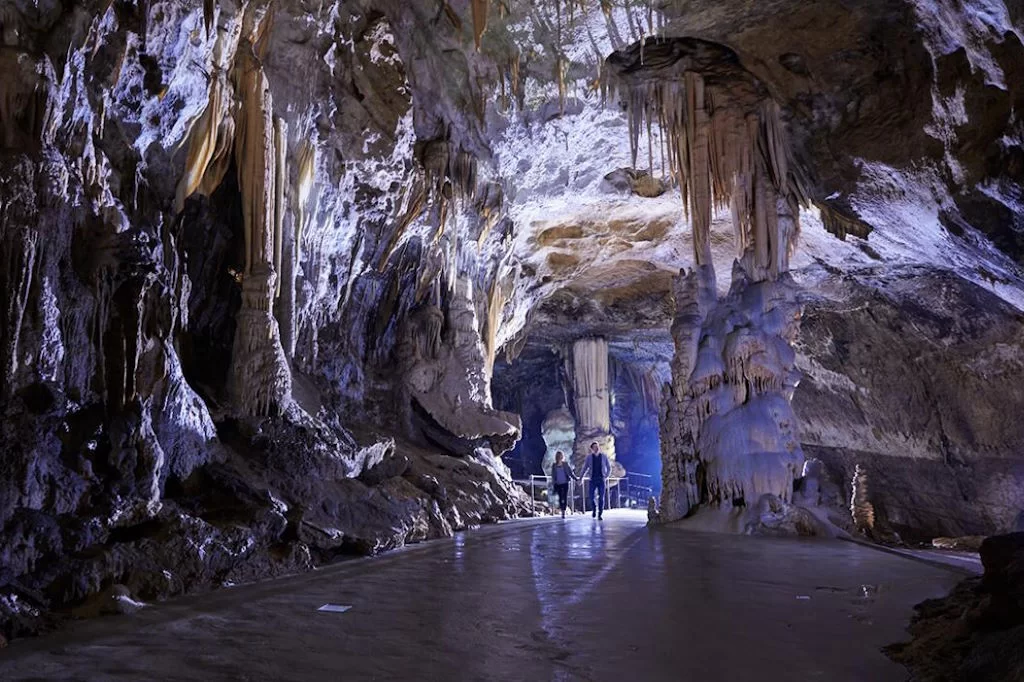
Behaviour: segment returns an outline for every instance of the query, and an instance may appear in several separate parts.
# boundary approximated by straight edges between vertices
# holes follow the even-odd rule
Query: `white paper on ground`
[[[353,608],[349,605],[325,604],[318,608],[317,611],[326,612],[343,613]]]

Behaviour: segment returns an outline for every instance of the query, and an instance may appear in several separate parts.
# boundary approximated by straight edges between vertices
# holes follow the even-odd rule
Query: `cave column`
[[[615,461],[615,448],[614,437],[611,432],[608,344],[604,338],[585,338],[574,341],[570,357],[573,397],[576,416],[576,431],[573,452],[573,467],[582,467],[589,450],[590,444],[596,441],[602,450],[611,460]]]
[[[229,390],[234,408],[242,415],[258,416],[284,409],[291,400],[291,373],[281,342],[278,324],[273,313],[279,271],[274,266],[282,261],[277,230],[281,223],[283,183],[278,185],[279,140],[283,146],[283,128],[278,125],[276,134],[272,116],[273,106],[269,85],[259,57],[259,47],[267,24],[266,17],[246,16],[249,38],[240,42],[235,67],[235,88],[240,101],[237,124],[238,136],[235,147],[236,162],[242,201],[245,239],[245,267],[242,277],[242,306],[238,314],[229,379]]]

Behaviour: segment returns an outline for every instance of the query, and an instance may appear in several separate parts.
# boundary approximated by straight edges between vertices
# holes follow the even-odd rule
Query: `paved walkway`
[[[741,681],[806,680],[904,680],[905,672],[878,652],[882,645],[901,639],[914,602],[944,594],[961,576],[944,569],[845,542],[764,539],[645,528],[643,514],[610,511],[601,523],[586,517],[517,522],[491,527],[372,559],[347,562],[302,576],[230,589],[150,607],[135,615],[92,620],[46,638],[18,641],[0,653],[0,680],[624,680]],[[316,611],[326,603],[352,606],[344,614]]]

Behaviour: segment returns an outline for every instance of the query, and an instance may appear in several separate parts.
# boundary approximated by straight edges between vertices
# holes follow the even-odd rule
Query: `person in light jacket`
[[[601,520],[603,512],[605,493],[607,480],[611,473],[611,465],[608,456],[601,452],[596,441],[590,444],[590,452],[587,456],[580,476],[586,477],[589,472],[591,476],[590,496],[593,503],[592,515]]]
[[[579,481],[579,477],[575,473],[568,461],[566,462],[563,451],[557,451],[555,455],[555,461],[552,467],[551,476],[555,491],[558,497],[562,518],[565,519],[567,505],[569,482],[574,479]]]

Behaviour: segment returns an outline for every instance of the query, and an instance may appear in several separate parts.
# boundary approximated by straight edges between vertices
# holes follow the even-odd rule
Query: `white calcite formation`
[[[544,475],[550,477],[552,468],[556,458],[556,453],[560,451],[570,463],[574,462],[573,452],[576,439],[575,421],[572,414],[568,408],[564,407],[548,413],[541,425],[541,435],[546,448],[541,463],[541,470]],[[558,502],[552,483],[549,487],[549,502],[553,508]]]
[[[684,2],[172,0],[8,0],[0,4],[0,500],[0,636],[35,631],[37,615],[85,600],[118,583],[142,601],[308,568],[347,552],[373,553],[526,510],[500,457],[522,433],[515,395],[535,397],[529,429],[534,473],[549,449],[540,432],[550,410],[567,406],[575,456],[594,439],[619,459],[654,445],[620,435],[627,421],[651,423],[662,383],[672,376],[664,401],[664,518],[678,518],[699,504],[728,510],[741,501],[773,532],[808,523],[786,500],[811,506],[810,479],[799,476],[800,450],[821,459],[818,501],[840,480],[845,510],[855,469],[867,473],[876,523],[924,533],[1005,529],[1022,506],[1017,423],[993,417],[1024,407],[1017,374],[1023,308],[1024,50],[1020,10],[1004,0]],[[492,401],[490,383],[528,345],[551,356],[543,382]],[[808,304],[796,362],[789,353],[797,308],[791,295]],[[807,376],[793,401],[805,428],[792,417],[794,361]],[[563,413],[550,436],[571,438]]]
[[[548,413],[541,425],[541,434],[546,447],[541,465],[544,475],[549,476],[556,457],[556,453],[560,451],[565,455],[567,460],[571,460],[576,437],[575,420],[568,408],[564,407]]]
[[[571,378],[576,420],[574,445],[571,449],[572,463],[578,468],[582,466],[592,443],[597,442],[602,452],[615,461],[615,444],[611,429],[608,343],[605,339],[597,338],[578,339],[572,344],[570,356],[567,360],[567,373]]]
[[[794,302],[792,284],[784,281],[752,282],[737,265],[730,294],[701,315],[700,298],[710,299],[695,273],[681,277],[676,290],[678,314],[672,330],[678,348],[673,363],[673,382],[664,395],[661,423],[663,462],[663,488],[660,520],[671,521],[685,517],[699,505],[727,508],[755,505],[763,495],[772,495],[786,503],[792,500],[794,479],[800,475],[804,461],[791,402],[799,377],[791,344],[798,329],[799,306]]]

